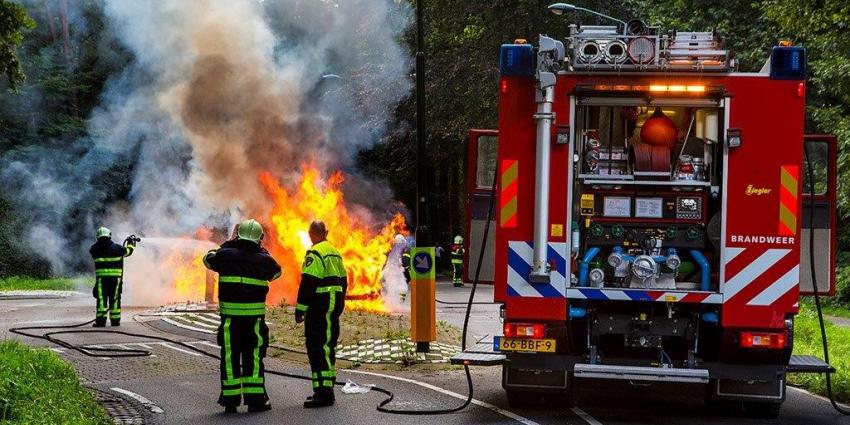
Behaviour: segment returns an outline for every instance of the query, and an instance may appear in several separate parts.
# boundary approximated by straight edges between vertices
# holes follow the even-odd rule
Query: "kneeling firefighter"
[[[313,221],[309,229],[309,235],[313,244],[306,254],[302,269],[302,277],[298,292],[295,319],[297,323],[305,322],[306,347],[312,374],[313,395],[304,402],[304,408],[331,406],[335,403],[334,384],[336,379],[335,362],[335,353],[340,331],[339,318],[344,309],[344,301],[347,288],[347,276],[340,253],[326,239],[328,233],[324,223],[320,221]]]
[[[94,261],[96,281],[93,290],[93,295],[97,300],[96,315],[94,327],[104,327],[108,315],[112,326],[120,326],[121,312],[121,298],[123,286],[123,258],[131,256],[139,239],[134,234],[125,239],[123,246],[113,242],[111,231],[105,227],[99,227],[97,231],[97,240],[90,248],[89,252]]]
[[[269,282],[281,276],[281,267],[260,244],[263,237],[263,227],[255,220],[249,219],[237,225],[236,238],[223,243],[221,247],[206,254],[203,261],[207,268],[219,274],[218,295],[221,320],[217,335],[218,344],[221,348],[221,392],[218,402],[229,413],[234,413],[243,400],[249,412],[264,411],[271,409],[264,383],[264,359],[268,346],[268,328],[265,322],[265,305]]]

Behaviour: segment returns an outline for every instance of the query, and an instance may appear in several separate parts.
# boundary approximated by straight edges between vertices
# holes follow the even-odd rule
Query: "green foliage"
[[[835,297],[829,298],[826,299],[828,305],[850,308],[850,253],[846,252],[840,252],[838,258],[838,266],[836,270],[836,292]]]
[[[47,146],[66,145],[87,136],[87,119],[98,102],[109,78],[119,76],[133,56],[116,43],[106,27],[102,0],[81,0],[70,4],[76,12],[64,17],[68,22],[67,39],[59,16],[64,13],[55,0],[40,2],[26,2],[25,6],[37,25],[22,41],[19,50],[20,63],[27,78],[19,87],[19,95],[0,95],[0,158],[9,159],[19,153]],[[13,211],[13,194],[0,187],[0,254],[0,276],[21,275],[48,277],[51,272],[50,264],[29,246],[25,225],[28,214],[24,211]],[[106,199],[89,199],[74,207],[70,214],[81,219],[101,216],[106,207],[104,203],[124,200],[128,196],[132,162],[128,161],[116,161],[115,166],[96,179],[97,189],[106,195]],[[9,2],[0,0],[0,10],[5,10]],[[69,157],[80,154],[69,149]],[[5,28],[0,18],[0,33]],[[70,267],[82,267],[82,263]]]
[[[6,0],[0,0],[0,72],[3,72],[7,77],[9,89],[14,92],[17,92],[19,87],[25,79],[25,75],[21,66],[17,53],[17,49],[23,41],[23,33],[27,30],[35,29],[35,21],[29,17],[24,8],[18,4],[12,3]]]
[[[846,31],[850,26],[850,3],[844,0],[828,0],[816,2],[802,2],[794,0],[765,0],[759,4],[766,18],[774,24],[779,37],[787,38],[807,47],[809,70],[808,102],[810,122],[807,129],[808,133],[820,133],[835,134],[839,141],[838,203],[840,246],[841,250],[850,250],[850,232],[843,231],[850,223],[850,168],[850,50],[846,48]]]
[[[533,42],[540,33],[560,37],[567,34],[570,20],[552,14],[545,9],[551,1],[533,0],[433,0],[424,3],[425,15],[426,92],[428,152],[423,165],[427,166],[432,197],[427,213],[438,243],[449,244],[452,236],[461,232],[465,226],[466,136],[470,128],[496,128],[498,115],[498,59],[501,44],[523,38]],[[359,163],[368,174],[387,180],[400,200],[410,207],[415,206],[415,93],[397,108],[395,116],[397,131],[388,137],[388,142],[360,155]],[[591,0],[579,2],[583,6],[618,16],[628,16],[620,1]],[[416,50],[415,25],[411,25],[405,39],[412,53]],[[600,24],[594,15],[582,14],[577,17],[586,24]]]
[[[46,260],[32,252],[25,239],[26,229],[23,219],[12,211],[10,206],[5,200],[0,191],[0,254],[0,278],[8,276],[25,275],[41,278],[47,278],[50,273],[50,266]]]
[[[677,0],[669,1],[647,0],[627,0],[626,4],[632,8],[635,16],[643,19],[651,25],[660,25],[662,30],[703,31],[715,30],[723,36],[727,43],[727,47],[733,52],[740,63],[740,69],[744,71],[758,71],[767,60],[770,47],[777,43],[777,35],[771,23],[765,19],[758,2],[750,0],[730,0],[724,1],[702,0]]]
[[[850,401],[850,357],[845,354],[850,351],[850,328],[836,326],[827,321],[826,328],[830,351],[830,363],[837,369],[837,373],[832,375],[832,382],[834,394],[837,400],[845,403]],[[822,358],[823,354],[818,320],[813,308],[803,308],[795,320],[794,341],[794,354],[805,355],[812,355]],[[803,387],[817,394],[826,395],[826,385],[825,376],[818,374],[793,374],[788,377],[788,383]]]
[[[13,341],[0,342],[0,386],[0,422],[4,423],[8,422],[19,424],[80,424],[105,425],[111,423],[104,410],[94,401],[92,394],[83,388],[72,366],[62,360],[52,351],[45,349],[34,349]]]
[[[18,276],[12,277],[0,278],[0,292],[4,291],[19,290],[62,290],[66,291],[73,290],[78,286],[74,280],[67,278],[40,279]]]

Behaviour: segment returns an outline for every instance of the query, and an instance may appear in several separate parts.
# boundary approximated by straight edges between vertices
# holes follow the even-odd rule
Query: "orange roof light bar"
[[[700,84],[657,84],[643,85],[605,84],[600,84],[578,85],[577,90],[588,90],[598,92],[649,92],[655,94],[660,94],[664,93],[684,95],[702,95],[714,90],[720,89],[720,87],[702,85]]]
[[[668,92],[679,93],[683,92],[694,93],[703,93],[707,91],[706,86],[702,85],[650,85],[648,89],[652,92]]]

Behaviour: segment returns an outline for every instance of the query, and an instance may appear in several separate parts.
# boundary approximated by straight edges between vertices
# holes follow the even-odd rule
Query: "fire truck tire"
[[[774,419],[778,417],[783,403],[769,402],[761,402],[747,401],[743,403],[744,414],[751,417]]]

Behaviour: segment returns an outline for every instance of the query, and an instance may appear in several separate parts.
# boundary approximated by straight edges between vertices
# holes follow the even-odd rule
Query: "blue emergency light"
[[[500,74],[503,76],[533,76],[534,60],[533,49],[531,45],[527,44],[502,44],[500,54]]]
[[[798,46],[776,46],[772,48],[771,57],[771,67],[770,78],[781,80],[800,80],[805,79],[807,66],[806,61],[806,51],[804,47]]]

